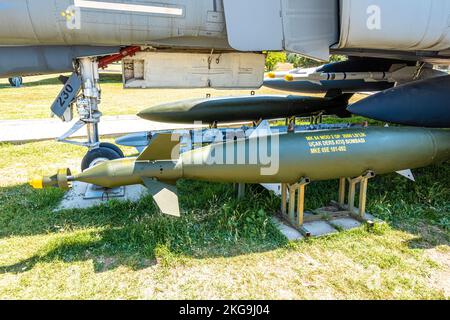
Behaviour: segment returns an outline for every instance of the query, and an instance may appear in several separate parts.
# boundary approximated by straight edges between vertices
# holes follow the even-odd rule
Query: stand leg
[[[348,210],[353,213],[354,212],[355,198],[356,189],[357,179],[349,179],[349,183],[348,200]]]
[[[345,201],[346,183],[346,179],[344,178],[340,178],[339,183],[339,196],[338,201],[340,206],[342,207],[345,205]]]
[[[362,222],[366,222],[366,217],[365,219],[366,211],[367,190],[368,184],[368,180],[375,177],[375,173],[371,171],[367,171],[364,175],[354,179],[348,179],[350,184],[348,209],[351,215]],[[357,212],[355,212],[354,204],[355,198],[355,190],[358,183],[360,184],[359,197],[359,204]]]
[[[295,185],[291,185],[290,187],[289,185],[289,220],[291,223],[291,224],[295,225],[295,207],[296,201],[295,203],[296,191],[297,189]]]
[[[245,196],[245,187],[246,187],[245,183],[238,183],[237,188],[237,195],[238,199],[243,199]]]
[[[359,214],[362,219],[365,219],[365,216],[367,193],[368,180],[369,179],[365,178],[361,181],[360,186],[359,206]]]
[[[375,173],[371,171],[368,171],[362,178],[360,185],[359,209],[359,215],[361,219],[365,220],[366,208],[367,192],[368,184],[368,180],[374,177],[375,177]]]
[[[305,184],[298,186],[298,190],[297,209],[297,224],[298,226],[302,226],[304,222],[304,210],[305,190]]]
[[[306,185],[310,184],[310,179],[308,178],[302,178],[300,182],[297,185],[298,192],[297,207],[297,223],[296,225],[301,234],[306,237],[310,237],[311,233],[303,227],[304,221],[304,209],[305,191]]]
[[[281,211],[282,215],[286,215],[287,213],[287,184],[283,183],[282,185],[281,183],[281,196],[282,200],[281,205]]]

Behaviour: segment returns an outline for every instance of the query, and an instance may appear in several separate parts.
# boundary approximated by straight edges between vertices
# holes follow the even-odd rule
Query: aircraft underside
[[[51,108],[53,113],[64,121],[71,121],[76,110],[81,119],[58,140],[74,143],[67,138],[82,127],[87,126],[88,140],[80,144],[92,150],[100,148],[98,125],[101,115],[99,108],[100,99],[99,70],[112,62],[123,61],[123,84],[125,88],[211,88],[228,89],[235,88],[256,89],[263,85],[287,91],[325,93],[322,110],[316,107],[309,114],[326,113],[348,116],[349,112],[388,122],[425,127],[450,127],[447,97],[445,89],[449,84],[449,74],[433,69],[435,64],[450,65],[450,34],[448,24],[450,13],[450,1],[431,0],[412,3],[407,0],[278,0],[250,0],[244,1],[222,0],[99,1],[89,0],[36,1],[16,0],[0,0],[0,77],[72,72],[69,78],[61,77],[63,88]],[[321,61],[327,61],[330,54],[341,54],[349,57],[348,61],[323,66],[309,71],[295,70],[281,74],[273,74],[271,79],[264,78],[265,51],[290,51]],[[347,95],[360,91],[382,92],[349,107]],[[260,111],[260,115],[247,120],[256,122],[267,117],[277,117],[276,113]],[[327,107],[332,99],[343,99],[338,108]],[[299,107],[291,108],[292,99],[286,99],[292,111]],[[208,118],[214,126],[213,115],[208,114]],[[398,19],[398,10],[402,10],[402,19]],[[385,92],[390,98],[380,99]],[[382,102],[384,108],[376,108]]]

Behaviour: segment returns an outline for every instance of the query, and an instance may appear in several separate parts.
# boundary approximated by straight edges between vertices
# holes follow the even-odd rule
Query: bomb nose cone
[[[71,171],[68,169],[59,169],[56,175],[50,176],[34,176],[29,179],[29,184],[35,189],[41,189],[49,187],[58,187],[62,189],[67,190],[71,187],[69,180],[71,181],[72,177],[71,176]]]
[[[450,76],[443,76],[435,78],[419,81],[403,85],[387,90],[366,98],[349,106],[347,109],[351,113],[377,120],[404,125],[437,128],[450,128],[450,109],[448,105],[450,82]]]
[[[191,122],[192,115],[195,116],[196,111],[194,108],[197,106],[201,106],[202,103],[209,99],[193,99],[191,100],[187,100],[179,101],[163,104],[158,105],[147,108],[141,111],[137,115],[141,118],[147,120],[153,121],[175,123],[187,123]],[[202,120],[200,119],[194,119],[197,120]]]
[[[28,182],[30,186],[34,188],[35,189],[43,189],[44,187],[44,177],[40,176],[34,176],[30,178]]]

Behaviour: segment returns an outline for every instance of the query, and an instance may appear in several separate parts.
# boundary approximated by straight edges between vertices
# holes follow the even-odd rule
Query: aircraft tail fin
[[[149,144],[137,159],[137,161],[147,161],[166,160],[179,159],[179,139],[175,135],[168,133],[161,133],[154,136]]]
[[[180,217],[180,212],[178,196],[177,187],[160,181],[149,178],[143,177],[143,181],[146,186],[153,197],[155,203],[159,208],[163,214],[169,215],[171,216]]]

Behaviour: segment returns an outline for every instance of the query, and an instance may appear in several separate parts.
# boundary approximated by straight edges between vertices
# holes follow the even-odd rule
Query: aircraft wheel
[[[100,147],[89,151],[85,156],[82,161],[81,166],[82,171],[84,171],[89,168],[106,161],[118,159],[123,158],[122,156],[112,149],[110,148],[104,147]]]
[[[19,87],[22,86],[23,82],[23,78],[21,77],[13,77],[8,79],[11,86],[15,87]]]
[[[114,151],[118,154],[119,154],[121,158],[124,158],[125,156],[123,152],[117,145],[111,143],[103,142],[105,143],[100,143],[100,147],[112,149]]]

